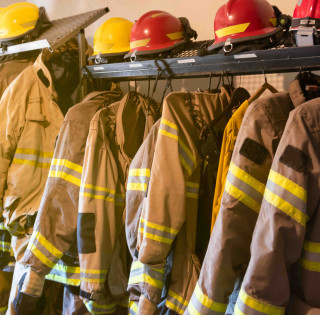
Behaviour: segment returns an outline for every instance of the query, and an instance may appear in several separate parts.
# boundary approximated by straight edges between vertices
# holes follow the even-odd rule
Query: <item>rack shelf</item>
[[[210,55],[201,57],[191,54],[186,57],[185,54],[180,54],[185,57],[163,59],[159,60],[157,66],[155,60],[116,63],[93,65],[85,67],[82,70],[85,77],[98,78],[103,78],[111,80],[143,80],[155,77],[159,71],[159,67],[168,74],[172,74],[174,78],[184,78],[207,77],[211,72],[213,76],[223,72],[227,72],[231,74],[238,75],[293,72],[299,71],[299,69],[308,70],[320,70],[320,46],[309,46],[311,47],[283,48],[246,52],[230,56],[218,55]],[[162,75],[161,79],[165,79]]]

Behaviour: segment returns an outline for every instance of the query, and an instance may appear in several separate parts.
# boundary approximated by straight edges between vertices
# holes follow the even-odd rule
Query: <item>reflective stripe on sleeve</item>
[[[305,241],[303,248],[303,251],[302,256],[300,262],[303,268],[309,271],[316,272],[320,272],[320,243]]]
[[[53,159],[51,165],[49,175],[49,177],[56,178],[60,178],[73,184],[80,187],[81,181],[81,176],[83,167],[68,160],[64,159]]]
[[[140,283],[144,283],[156,288],[160,290],[162,290],[163,286],[164,276],[164,268],[158,269],[150,267],[149,266],[138,261],[136,261],[132,263],[129,280],[129,285],[132,285]]]
[[[134,301],[129,301],[129,314],[134,315],[136,315],[138,312],[138,303]]]
[[[63,253],[59,250],[52,244],[42,235],[37,231],[33,231],[31,238],[28,244],[27,250],[29,250],[44,264],[50,268],[53,268],[56,263],[60,260],[63,255]]]
[[[21,148],[17,148],[15,152],[14,157],[12,161],[13,164],[17,164],[33,166],[39,168],[50,168],[51,161],[53,156],[53,152],[46,152],[34,149]]]
[[[0,307],[0,315],[5,315],[8,308],[8,306],[4,306]]]
[[[139,228],[139,232],[143,234],[144,236],[155,241],[167,244],[171,244],[178,233],[180,231],[165,226],[150,222],[141,217],[140,219]]]
[[[127,187],[127,191],[141,191],[146,192],[147,190],[148,185],[150,176],[150,169],[130,169],[129,172],[128,182]]]
[[[64,284],[68,285],[79,286],[80,286],[80,267],[74,266],[68,266],[64,264],[60,263],[57,263],[53,268],[50,273],[50,274],[46,275],[46,279]]]
[[[105,314],[110,314],[115,312],[116,310],[116,306],[114,303],[106,304],[99,304],[94,301],[88,301],[84,300],[84,304],[85,304],[89,312],[94,315]]]
[[[186,183],[186,197],[188,197],[194,199],[198,199],[199,197],[199,183],[187,182]]]
[[[125,194],[116,193],[115,189],[110,189],[106,187],[96,186],[89,184],[81,184],[80,192],[80,196],[89,198],[94,199],[106,200],[106,201],[114,203],[119,206],[124,206],[125,200]]]
[[[286,178],[282,175],[272,170],[271,169],[269,176],[266,189],[264,195],[265,200],[272,205],[285,213],[293,219],[300,224],[305,227],[308,220],[308,217],[306,213],[306,204],[307,194],[306,190],[292,181]]]
[[[248,173],[241,169],[232,162],[231,162],[228,173],[225,186],[225,191],[230,195],[244,204],[252,210],[259,213],[265,187],[263,184]]]
[[[197,284],[194,291],[190,301],[188,305],[188,310],[189,314],[196,315],[204,315],[208,314],[213,315],[224,315],[227,307],[227,304],[216,302],[211,299],[205,294],[202,291],[200,287],[197,282]]]
[[[285,308],[283,307],[278,307],[256,299],[250,296],[241,288],[237,302],[235,311],[234,315],[240,315],[244,314],[248,315],[252,314],[257,315],[284,315],[285,313]]]
[[[165,119],[161,119],[161,122],[159,130],[159,134],[170,138],[174,140],[178,141],[179,159],[181,164],[185,169],[189,175],[190,176],[195,168],[196,168],[196,158],[188,147],[178,135],[178,129],[177,125]]]
[[[11,243],[9,242],[0,241],[0,251],[5,252],[9,252],[13,251],[11,249]]]
[[[106,270],[90,269],[86,269],[82,268],[80,270],[81,276],[81,280],[82,282],[91,283],[104,283],[107,277],[108,272],[107,268]]]
[[[186,309],[188,305],[188,301],[183,298],[171,290],[169,290],[166,301],[166,304],[167,308],[172,310],[179,314],[183,314]]]

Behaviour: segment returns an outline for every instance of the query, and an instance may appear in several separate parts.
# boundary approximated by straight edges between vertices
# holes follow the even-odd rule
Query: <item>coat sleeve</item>
[[[262,100],[249,106],[244,118],[237,139],[227,176],[218,217],[212,232],[206,255],[203,263],[198,282],[187,309],[186,314],[224,314],[226,310],[229,296],[232,292],[237,279],[243,277],[250,259],[250,246],[253,232],[261,205],[266,182],[274,154],[273,152],[274,144],[281,135],[275,132],[274,127],[265,112],[266,104]],[[287,116],[278,114],[281,119],[281,124],[285,123]]]
[[[190,135],[198,135],[187,110],[175,113],[178,108],[170,105],[170,95],[166,99],[159,128],[157,141],[155,149],[147,195],[143,202],[138,231],[139,231],[137,245],[138,259],[132,264],[129,281],[129,292],[136,292],[140,294],[139,310],[145,308],[152,309],[149,300],[155,305],[160,301],[164,278],[164,268],[168,254],[175,239],[186,219],[186,212],[185,208],[186,196],[193,196],[195,201],[198,195],[199,183],[195,183],[189,180],[201,161],[194,140]],[[174,118],[179,116],[179,122]]]
[[[45,188],[31,238],[23,258],[22,263],[28,267],[28,273],[32,271],[37,273],[39,277],[43,277],[47,276],[48,279],[76,286],[80,284],[80,272],[78,267],[69,267],[66,265],[58,262],[76,241],[76,235],[78,208],[78,202],[86,137],[88,132],[89,127],[87,124],[76,121],[66,119],[63,123],[58,137],[54,154]],[[30,281],[30,287],[28,291],[32,290],[32,281]],[[29,284],[25,284],[26,289]]]
[[[317,112],[309,111],[307,106],[302,105],[292,112],[279,146],[269,174],[259,218],[256,226],[251,247],[252,254],[250,262],[236,306],[235,314],[284,314],[290,295],[290,288],[294,283],[290,285],[289,276],[293,271],[292,266],[300,261],[300,275],[312,271],[318,259],[314,250],[318,245],[309,241],[310,235],[306,237],[306,226],[312,227],[312,219],[317,209],[319,201],[319,177],[320,173],[319,148],[319,132],[314,132],[319,126],[319,122],[314,122],[314,117],[320,116]],[[314,281],[316,281],[317,273],[313,273]]]

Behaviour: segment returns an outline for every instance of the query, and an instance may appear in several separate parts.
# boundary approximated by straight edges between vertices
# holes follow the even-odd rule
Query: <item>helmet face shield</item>
[[[214,23],[215,39],[214,43],[208,48],[208,52],[214,53],[222,47],[224,47],[224,52],[229,53],[232,51],[234,46],[239,46],[239,43],[244,42],[247,46],[250,41],[257,41],[274,35],[282,30],[282,27],[277,27],[278,23],[276,14],[272,6],[265,0],[229,0],[226,4],[219,8],[216,14]],[[268,40],[265,41],[267,44]]]
[[[133,23],[123,18],[117,17],[108,20],[103,23],[96,31],[94,35],[94,56],[105,56],[118,56],[126,54],[130,49],[130,35]]]
[[[9,41],[17,39],[24,36],[30,32],[33,31],[36,26],[37,22],[39,18],[39,9],[36,5],[26,2],[16,3],[8,6],[0,11],[0,41]]]

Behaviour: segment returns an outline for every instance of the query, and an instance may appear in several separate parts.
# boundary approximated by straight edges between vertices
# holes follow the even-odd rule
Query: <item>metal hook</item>
[[[209,79],[208,88],[209,93],[211,89],[212,72],[210,72]]]

